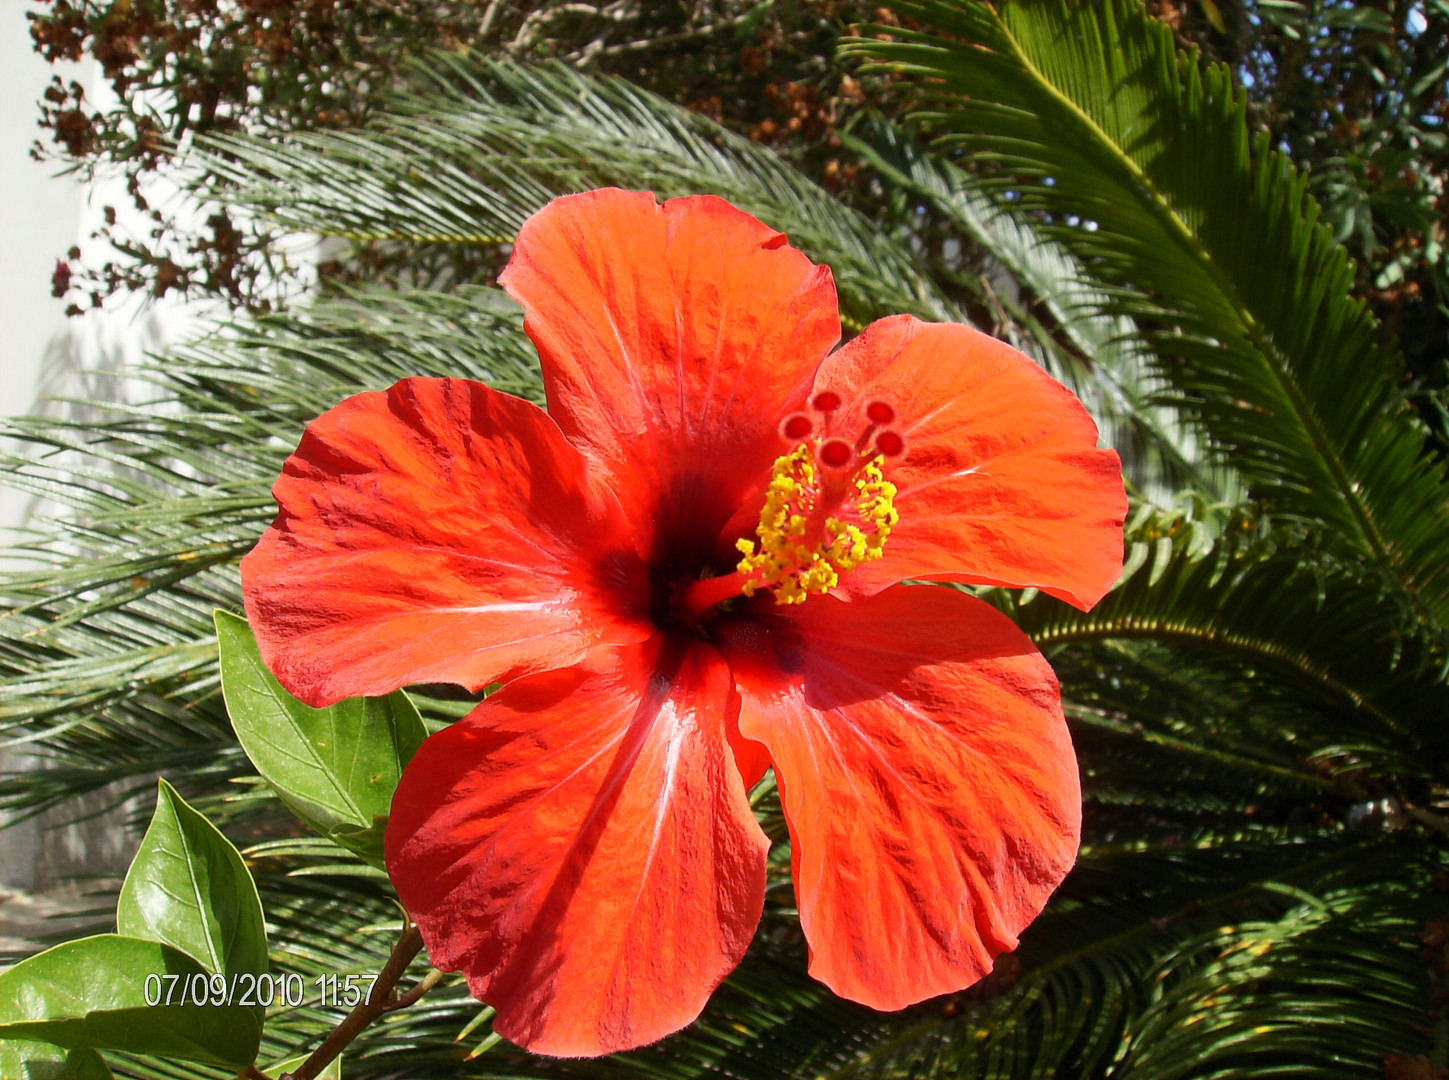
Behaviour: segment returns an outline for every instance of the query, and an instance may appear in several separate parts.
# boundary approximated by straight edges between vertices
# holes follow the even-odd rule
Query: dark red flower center
[[[841,395],[828,389],[813,396],[810,412],[789,414],[778,427],[782,438],[795,448],[775,460],[765,489],[754,540],[741,538],[735,546],[742,556],[733,574],[683,581],[672,587],[672,615],[697,627],[720,606],[737,596],[751,597],[761,590],[771,590],[777,604],[801,604],[811,593],[825,593],[838,584],[840,574],[881,556],[886,540],[899,517],[893,503],[897,488],[884,477],[883,465],[905,451],[904,437],[890,426],[898,414],[891,404],[873,399],[863,409],[867,423],[853,440],[834,433],[834,417],[843,403]]]

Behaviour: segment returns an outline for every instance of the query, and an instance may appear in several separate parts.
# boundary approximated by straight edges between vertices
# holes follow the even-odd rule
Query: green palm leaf
[[[695,113],[675,106],[620,79],[585,76],[561,64],[531,67],[438,53],[419,74],[427,89],[395,98],[391,109],[368,128],[348,133],[301,132],[285,138],[233,137],[209,141],[205,161],[230,186],[210,194],[246,207],[283,230],[360,241],[389,241],[416,250],[417,273],[434,283],[452,280],[449,260],[480,246],[510,242],[524,220],[558,194],[609,185],[652,190],[664,197],[714,192],[789,234],[792,243],[833,268],[845,319],[857,329],[878,316],[905,311],[936,320],[960,319],[961,311],[942,288],[918,271],[911,251],[764,148]]]
[[[1084,268],[1066,248],[996,201],[959,166],[920,147],[904,132],[880,116],[870,118],[860,135],[842,135],[843,141],[869,162],[887,185],[925,203],[1009,271],[1015,284],[1029,293],[1019,304],[997,291],[993,297],[1021,329],[1013,343],[1030,354],[1081,398],[1098,423],[1105,443],[1119,450],[1129,482],[1140,492],[1167,506],[1183,490],[1192,490],[1217,503],[1240,502],[1244,491],[1230,469],[1206,459],[1193,426],[1171,405],[1160,400],[1165,384],[1151,369],[1136,321],[1124,315],[1104,313],[1111,307],[1109,295],[1088,282]],[[1052,325],[1047,326],[1028,309],[1033,302],[1046,311]]]
[[[1449,765],[1449,745],[1438,719],[1449,704],[1449,691],[1441,683],[1446,654],[1438,637],[1427,634],[1394,582],[1341,557],[1335,538],[1292,525],[1266,530],[1239,519],[1226,535],[1215,540],[1180,514],[1142,514],[1128,535],[1128,561],[1119,585],[1087,613],[1043,596],[1023,604],[1004,593],[991,594],[1058,664],[1102,665],[1105,657],[1096,653],[1075,660],[1061,650],[1107,642],[1148,642],[1191,654],[1214,654],[1240,665],[1260,700],[1276,682],[1289,686],[1319,718],[1306,740],[1314,750],[1340,743],[1377,747],[1381,768],[1436,781]],[[1152,673],[1170,685],[1170,672]]]
[[[1333,528],[1356,551],[1388,567],[1441,623],[1449,614],[1449,529],[1443,467],[1424,454],[1424,434],[1398,389],[1401,361],[1377,341],[1378,329],[1362,303],[1349,297],[1353,271],[1305,191],[1305,180],[1280,153],[1248,136],[1244,98],[1225,69],[1176,52],[1170,31],[1131,0],[1092,4],[1063,0],[1008,0],[996,8],[982,2],[900,1],[890,5],[924,29],[889,31],[895,40],[859,39],[850,51],[915,80],[922,120],[945,140],[968,147],[983,170],[980,182],[1012,205],[1016,215],[1063,246],[1112,292],[1103,309],[1136,316],[1176,397],[1268,505]]]
[[[884,1043],[823,1075],[838,1077],[1070,1077],[1140,1078],[1164,1076],[1255,1075],[1270,1063],[1289,1076],[1362,1077],[1405,1037],[1402,1011],[1420,1009],[1422,986],[1413,945],[1405,939],[1425,910],[1406,885],[1341,885],[1346,860],[1356,857],[1387,867],[1398,844],[1380,848],[1348,846],[1332,855],[1279,864],[1277,874],[1253,859],[1164,859],[1157,863],[1183,883],[1202,873],[1205,890],[1173,911],[1145,919],[1141,894],[1118,898],[1127,911],[1117,918],[1094,904],[1045,920],[1041,933],[1023,941],[1020,980],[1000,999],[963,1003],[960,1013],[919,1016],[910,1037]],[[1334,899],[1323,902],[1300,885],[1315,874]],[[1303,1016],[1340,1018],[1338,1026],[1299,1023]],[[1324,961],[1341,949],[1343,963],[1329,974]],[[1205,1061],[1223,1071],[1201,1071]]]

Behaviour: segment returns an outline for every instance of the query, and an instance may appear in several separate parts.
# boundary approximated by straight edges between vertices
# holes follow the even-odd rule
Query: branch
[[[445,973],[438,969],[434,968],[409,991],[387,1004],[385,1011],[390,1012],[405,1008],[413,1004],[436,985],[443,977]]]
[[[422,946],[422,936],[415,926],[406,923],[403,933],[379,976],[367,1001],[355,1007],[295,1072],[282,1075],[278,1080],[313,1080],[364,1029],[380,1016],[398,1006],[391,999],[396,985]],[[401,999],[409,1004],[427,990],[415,988]],[[433,985],[425,978],[418,986]]]
[[[1439,815],[1427,810],[1411,805],[1404,805],[1405,812],[1416,820],[1445,836],[1449,836],[1449,821]]]
[[[477,39],[480,43],[486,39],[498,13],[502,0],[491,0],[483,16],[477,35]]]
[[[655,37],[619,43],[603,47],[598,54],[606,57],[641,51],[645,51],[662,46],[682,43],[706,38],[734,28],[746,22],[753,14],[753,9],[739,15],[724,19],[714,23],[688,30],[660,35]]]

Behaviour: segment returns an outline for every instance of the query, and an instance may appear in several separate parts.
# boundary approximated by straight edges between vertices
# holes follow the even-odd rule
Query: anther
[[[845,441],[837,438],[828,440],[820,445],[818,452],[819,459],[823,464],[832,468],[843,468],[852,461],[855,452],[851,445]]]
[[[785,418],[780,427],[780,433],[783,438],[789,441],[799,441],[809,437],[814,432],[814,423],[809,416],[803,413],[796,413]]]
[[[815,395],[811,404],[814,410],[824,413],[831,413],[839,409],[842,403],[841,395],[833,391],[826,390]]]
[[[905,445],[903,437],[894,430],[886,430],[877,434],[875,440],[875,449],[882,455],[889,457],[897,457],[904,451]]]
[[[874,424],[889,424],[895,419],[895,411],[893,407],[884,401],[875,400],[869,403],[866,409],[866,416]]]
[[[764,588],[772,591],[776,604],[797,604],[836,587],[841,574],[882,556],[884,544],[900,518],[893,504],[898,489],[882,474],[883,455],[857,458],[856,449],[844,439],[827,437],[805,440],[773,464],[754,539],[740,538],[735,545],[742,557],[730,579],[712,579],[691,585],[682,605],[691,614],[699,613],[734,589],[748,598]],[[888,446],[904,447],[904,441],[896,432],[881,432]]]

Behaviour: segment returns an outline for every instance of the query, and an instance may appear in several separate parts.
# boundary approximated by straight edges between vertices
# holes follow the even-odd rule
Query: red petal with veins
[[[541,355],[550,413],[570,439],[600,465],[636,528],[639,549],[651,565],[671,559],[698,564],[709,555],[724,525],[747,493],[757,491],[774,459],[787,448],[777,431],[784,414],[802,407],[815,368],[841,336],[835,293],[829,268],[814,265],[779,233],[715,196],[688,197],[657,205],[652,194],[606,189],[556,199],[524,224],[500,283],[525,306],[525,328]]]
[[[1093,606],[1118,578],[1123,562],[1122,526],[1127,508],[1117,453],[1097,447],[1097,427],[1075,396],[1021,353],[971,328],[955,324],[927,324],[907,315],[880,320],[824,362],[816,378],[816,388],[839,391],[852,406],[837,416],[838,430],[852,432],[867,425],[863,411],[870,400],[888,401],[896,410],[895,429],[905,437],[906,454],[886,463],[885,476],[899,488],[894,504],[900,515],[879,559],[841,576],[840,589],[849,596],[864,595],[910,577],[1018,587],[1035,586],[1084,610]]]
[[[312,422],[273,489],[280,515],[241,565],[246,610],[266,664],[290,692],[313,707],[360,695],[377,696],[417,682],[450,682],[476,689],[502,677],[574,663],[596,644],[640,641],[652,632],[645,613],[630,606],[647,603],[647,587],[617,502],[543,411],[528,403],[466,380],[413,378],[380,392],[351,397]]]
[[[742,959],[762,912],[767,841],[756,823],[731,756],[725,728],[732,691],[727,667],[712,646],[668,641],[661,636],[641,645],[598,651],[583,666],[522,678],[504,687],[464,720],[428,738],[405,771],[393,802],[386,838],[387,866],[401,898],[422,931],[432,964],[465,973],[472,993],[497,1008],[494,1030],[531,1051],[561,1056],[598,1055],[650,1043],[692,1022],[722,978]]]
[[[1015,947],[1020,931],[1036,916],[1074,862],[1080,830],[1080,789],[1055,677],[1035,647],[1006,617],[982,602],[942,587],[898,587],[852,602],[817,596],[795,609],[756,604],[716,635],[742,694],[740,730],[767,745],[774,764],[790,831],[796,896],[811,952],[810,973],[843,996],[886,1011],[967,986],[990,973],[994,956]]]

